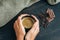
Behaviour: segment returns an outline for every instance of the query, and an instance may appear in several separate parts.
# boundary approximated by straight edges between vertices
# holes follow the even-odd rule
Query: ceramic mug
[[[22,18],[22,23],[27,33],[29,30],[30,30],[35,22],[35,19],[31,16],[26,16]]]
[[[60,0],[47,0],[50,5],[54,5],[59,3],[60,1]]]

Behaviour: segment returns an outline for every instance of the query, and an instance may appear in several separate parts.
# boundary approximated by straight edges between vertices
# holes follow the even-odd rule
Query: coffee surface
[[[30,17],[26,17],[22,19],[22,23],[25,28],[31,28],[32,27],[34,23],[34,19]]]

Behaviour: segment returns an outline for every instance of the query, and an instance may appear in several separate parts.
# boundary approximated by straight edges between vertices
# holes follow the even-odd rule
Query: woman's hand
[[[39,32],[39,21],[36,17],[32,15],[32,16],[36,21],[30,31],[26,34],[25,39],[26,40],[34,40],[35,38]]]
[[[15,21],[14,25],[14,29],[16,34],[17,40],[24,40],[24,37],[26,33],[24,28],[22,24],[22,19],[21,21],[22,17],[27,16],[27,14],[22,14],[22,15],[18,17],[19,18]]]

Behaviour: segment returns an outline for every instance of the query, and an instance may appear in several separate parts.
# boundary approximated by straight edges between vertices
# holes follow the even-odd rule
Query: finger
[[[19,16],[20,18],[21,20],[22,18],[22,17],[26,16],[30,16],[27,14],[23,14]]]
[[[36,28],[39,23],[39,21],[36,17],[32,15],[32,16],[36,21],[33,25],[33,26],[29,32],[27,33],[33,33],[34,32]]]
[[[22,20],[20,19],[20,15],[17,20],[18,21],[18,25],[20,26],[24,26],[22,24]]]
[[[31,29],[32,33],[34,32],[37,26],[36,27],[37,23],[36,21]]]
[[[35,31],[39,32],[39,25],[38,23],[34,32],[35,33],[37,32]]]
[[[32,31],[33,29],[33,33],[36,27],[39,23],[39,21],[33,14],[32,17],[37,21],[33,24]]]
[[[36,21],[30,31],[31,33],[35,33],[33,32],[35,31],[37,26],[39,26],[39,23],[37,22]]]
[[[35,38],[39,32],[39,26],[37,26],[35,31],[34,32],[33,36],[34,35]]]
[[[14,25],[14,29],[16,33],[20,30],[19,29],[18,27],[19,27],[17,23],[17,21],[15,21]]]
[[[38,22],[40,21],[36,18],[38,17],[35,17],[33,14],[32,17]]]
[[[17,19],[19,27],[24,33],[25,35],[25,29],[23,25],[22,24],[22,20],[21,22],[20,18]]]
[[[15,26],[16,26],[14,22],[14,30],[16,31],[16,27]]]
[[[16,21],[15,21],[14,25],[14,29],[16,29],[17,28]]]
[[[22,17],[27,16],[29,15],[27,14],[22,14],[22,15],[18,17],[18,22],[20,26],[24,26],[22,24],[22,19],[21,21]]]
[[[14,30],[16,34],[17,37],[17,32],[15,22],[14,25]]]
[[[37,23],[33,24],[35,25],[35,26],[34,26],[29,30],[28,34],[31,33],[32,34],[36,28],[36,26],[35,24]]]
[[[27,34],[27,36],[30,36],[31,38],[35,38],[37,34],[38,34],[37,29],[40,30],[36,27],[39,27],[39,23],[38,25],[36,24],[34,28],[30,30]],[[36,33],[34,35],[34,33],[36,29]],[[32,36],[31,37],[31,35],[32,35]]]

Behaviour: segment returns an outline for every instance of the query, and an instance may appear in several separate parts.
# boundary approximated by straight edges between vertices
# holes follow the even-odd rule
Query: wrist
[[[17,40],[24,40],[24,37],[23,36],[19,36],[18,35]]]
[[[32,39],[25,38],[25,40],[35,40],[31,38]]]

